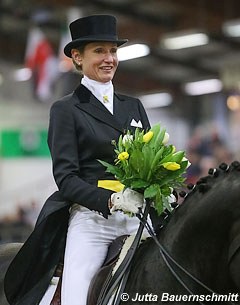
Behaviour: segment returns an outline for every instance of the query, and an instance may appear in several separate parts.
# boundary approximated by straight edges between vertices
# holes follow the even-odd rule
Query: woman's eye
[[[97,53],[102,53],[102,49],[100,48],[99,48],[94,51]]]
[[[105,52],[107,53],[109,51],[102,49],[104,48],[98,48],[94,50],[95,53],[100,54],[101,54]],[[110,50],[109,49],[110,53],[115,54],[117,53],[117,48],[114,48]]]

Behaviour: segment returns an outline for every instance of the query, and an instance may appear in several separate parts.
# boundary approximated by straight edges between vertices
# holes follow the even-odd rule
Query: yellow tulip
[[[128,152],[123,152],[119,154],[118,157],[119,160],[124,161],[122,160],[126,160],[130,157],[129,156]]]
[[[143,141],[144,143],[148,143],[152,138],[153,136],[153,132],[151,131],[147,132],[143,137]]]
[[[180,169],[180,165],[178,163],[174,162],[165,162],[167,163],[163,163],[162,166],[166,169],[171,171],[175,171],[179,169]]]

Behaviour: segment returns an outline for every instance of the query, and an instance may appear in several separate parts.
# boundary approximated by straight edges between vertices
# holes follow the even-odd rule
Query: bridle
[[[153,231],[151,226],[148,222],[143,220],[143,218],[142,213],[138,213],[136,216],[138,217],[140,221],[145,227],[159,249],[159,251],[164,262],[172,274],[176,279],[185,289],[190,295],[194,295],[194,293],[187,285],[177,273],[172,266],[171,263],[180,270],[189,278],[198,285],[213,295],[220,295],[214,291],[209,287],[202,282],[193,275],[177,262],[168,252],[162,244],[158,240],[156,235]],[[236,304],[230,301],[223,301],[223,303],[231,305],[232,305]],[[202,305],[206,304],[198,300],[195,302],[197,302]]]

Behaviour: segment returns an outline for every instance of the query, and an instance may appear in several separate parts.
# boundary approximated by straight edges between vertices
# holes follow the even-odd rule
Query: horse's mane
[[[240,261],[240,189],[240,163],[235,161],[228,165],[223,163],[217,168],[213,169],[209,169],[208,175],[200,178],[195,185],[187,185],[186,189],[178,193],[183,199],[182,203],[177,204],[163,224],[162,228],[157,233],[157,240],[171,257],[192,274],[199,279],[214,291],[225,293],[232,291],[239,291],[240,287],[239,265]],[[170,291],[176,293],[187,293],[172,276],[162,258],[160,249],[153,238],[148,238],[138,249],[133,260],[131,275],[129,281],[129,292],[137,287],[137,291],[148,290],[157,292],[162,291]],[[189,285],[193,285],[193,282],[181,272],[181,276],[187,281]],[[146,280],[143,285],[139,284],[142,277]],[[199,291],[198,284],[193,291]],[[179,271],[175,265],[173,270]],[[146,281],[151,281],[151,285],[148,285]],[[158,275],[157,270],[162,274]]]
[[[186,190],[182,190],[177,194],[184,199],[180,204],[173,203],[173,210],[171,213],[167,213],[169,217],[168,216],[168,221],[172,218],[180,208],[186,212],[186,209],[191,210],[198,208],[201,204],[206,210],[206,215],[209,208],[209,210],[215,209],[216,205],[218,206],[219,210],[229,208],[226,210],[232,210],[240,205],[240,162],[234,160],[229,166],[225,163],[221,163],[218,168],[210,168],[207,176],[200,177],[196,183],[197,184],[189,184],[186,186]],[[164,223],[166,224],[170,221]]]
[[[218,168],[210,168],[208,171],[208,175],[203,177],[199,178],[195,185],[191,184],[188,184],[187,187],[190,191],[188,194],[190,194],[194,192],[194,191],[198,191],[201,193],[203,193],[207,191],[211,188],[211,186],[215,184],[224,178],[231,176],[237,177],[240,171],[240,162],[236,161],[233,161],[229,166],[225,163],[221,163]],[[179,193],[181,197],[185,197],[187,195],[184,191]],[[232,179],[230,183],[233,183]]]

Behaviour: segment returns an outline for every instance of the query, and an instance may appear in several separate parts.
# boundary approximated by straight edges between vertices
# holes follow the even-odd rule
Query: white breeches
[[[71,212],[67,236],[64,262],[64,266],[62,288],[62,305],[86,305],[88,290],[91,280],[104,261],[107,253],[109,244],[117,237],[126,234],[133,234],[136,232],[139,225],[139,220],[135,217],[129,217],[121,212],[117,212],[110,216],[106,219],[97,213],[83,207],[75,205]]]
[[[61,305],[86,305],[89,285],[93,277],[104,261],[110,244],[114,239],[122,235],[136,233],[139,225],[139,221],[137,217],[130,217],[118,211],[111,215],[106,219],[97,213],[79,205],[74,205],[72,209],[71,208],[65,251],[63,276],[62,280]],[[41,302],[40,305],[49,305],[57,285],[54,286],[50,285]]]

